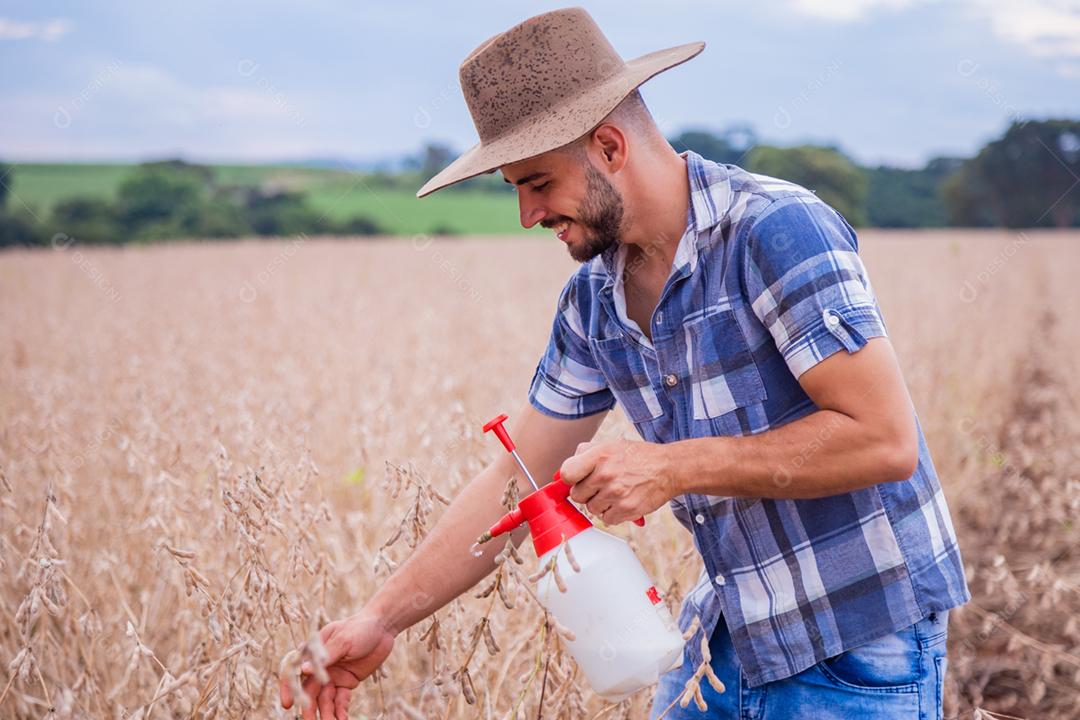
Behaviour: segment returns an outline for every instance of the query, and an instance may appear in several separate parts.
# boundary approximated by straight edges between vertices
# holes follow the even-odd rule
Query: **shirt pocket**
[[[713,430],[726,434],[745,434],[747,430],[745,419],[738,416],[738,410],[763,403],[768,396],[759,370],[754,360],[744,334],[732,309],[724,309],[710,312],[685,324],[683,328],[690,362],[690,406],[694,421],[709,421]]]
[[[588,338],[597,367],[605,377],[609,387],[629,419],[645,437],[642,427],[663,414],[661,406],[643,357],[624,335],[604,339]]]

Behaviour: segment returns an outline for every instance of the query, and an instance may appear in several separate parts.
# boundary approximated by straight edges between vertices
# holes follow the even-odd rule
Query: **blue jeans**
[[[722,615],[710,640],[711,666],[726,688],[725,693],[717,693],[703,677],[700,690],[709,708],[702,713],[692,699],[685,709],[680,707],[678,701],[686,682],[695,672],[688,662],[661,677],[650,714],[651,720],[675,720],[713,718],[737,718],[741,720],[847,720],[851,718],[934,720],[942,717],[943,685],[946,668],[946,647],[948,614],[946,610],[934,612],[907,628],[863,644],[819,663],[795,675],[752,688],[747,686],[732,645],[725,621]]]

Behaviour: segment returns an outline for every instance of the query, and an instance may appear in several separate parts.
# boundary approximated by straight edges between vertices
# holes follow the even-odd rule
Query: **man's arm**
[[[431,614],[476,584],[494,569],[494,557],[505,545],[500,541],[481,546],[482,555],[476,558],[469,550],[476,539],[507,511],[500,502],[509,476],[516,475],[519,493],[523,496],[533,490],[510,455],[500,449],[500,457],[475,478],[457,495],[440,520],[412,555],[382,586],[367,605],[384,619],[388,627],[396,634]],[[577,420],[561,420],[546,416],[526,403],[517,416],[510,419],[509,427],[519,452],[537,483],[546,484],[565,458],[573,454],[577,446],[593,437],[607,413],[599,413]],[[527,534],[527,529],[523,527],[510,535],[517,546]]]
[[[890,342],[884,337],[876,337],[855,353],[837,352],[803,373],[798,380],[819,410],[777,429],[749,436],[697,438],[664,445],[631,441],[585,444],[561,468],[563,479],[576,484],[570,496],[609,523],[618,523],[655,510],[675,496],[685,493],[776,498],[817,498],[910,477],[918,462],[918,443],[913,408]]]
[[[673,445],[671,480],[675,494],[689,493],[780,498],[815,498],[848,492],[884,482],[907,479],[914,473],[918,460],[918,443],[913,407],[889,339],[879,336],[855,353],[838,352],[811,368],[799,378],[800,384],[820,410],[774,430],[750,436],[695,439]]]
[[[309,661],[301,666],[302,690],[313,701],[303,712],[304,720],[313,720],[317,713],[324,719],[346,717],[351,690],[378,667],[392,651],[395,637],[472,587],[494,569],[494,556],[506,546],[503,540],[486,544],[478,558],[469,551],[476,538],[507,511],[500,503],[509,477],[515,476],[521,495],[533,490],[510,456],[500,450],[499,458],[466,485],[416,550],[356,614],[323,627],[319,634],[327,653],[328,682],[320,683]],[[545,485],[563,460],[581,443],[591,439],[607,414],[603,412],[573,420],[554,419],[541,413],[526,403],[509,425],[521,456],[537,482]],[[294,704],[297,688],[288,671],[280,679],[281,703],[287,709]],[[520,544],[528,530],[521,528],[510,535],[515,545]]]

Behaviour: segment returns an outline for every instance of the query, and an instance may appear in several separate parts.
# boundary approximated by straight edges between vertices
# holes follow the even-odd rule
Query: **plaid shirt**
[[[617,401],[646,442],[665,443],[691,438],[756,434],[790,423],[818,409],[796,380],[804,372],[836,351],[854,352],[887,331],[859,254],[855,232],[839,213],[800,186],[707,160],[691,151],[685,153],[691,192],[687,225],[653,316],[651,341],[626,314],[622,280],[625,258],[618,246],[582,266],[561,292],[549,345],[538,365],[529,392],[530,402],[541,412],[560,418],[576,418],[611,409]],[[931,612],[962,604],[970,598],[951,519],[918,419],[919,462],[911,478],[823,498],[797,500],[684,494],[670,501],[676,518],[690,531],[705,564],[699,582],[686,598],[679,622],[685,632],[696,614],[710,635],[723,611],[748,685],[755,686],[792,675],[859,644],[913,624]],[[783,486],[821,444],[808,445],[789,467],[776,468],[773,479]],[[699,637],[687,644],[688,659],[696,667],[701,661]]]

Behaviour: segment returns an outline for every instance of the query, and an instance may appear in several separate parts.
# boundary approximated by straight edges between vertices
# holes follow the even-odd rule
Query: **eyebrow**
[[[528,175],[520,179],[513,183],[508,179],[504,177],[504,182],[519,186],[532,181],[549,174],[547,171],[539,171]]]

